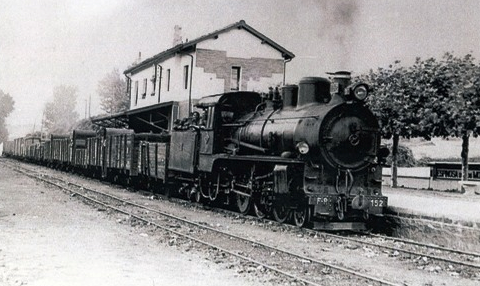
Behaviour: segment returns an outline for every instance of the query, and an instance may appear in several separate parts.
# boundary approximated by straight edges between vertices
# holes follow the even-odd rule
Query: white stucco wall
[[[154,104],[157,103],[158,98],[151,95],[153,89],[153,85],[151,79],[154,74],[154,67],[152,66],[143,70],[138,73],[131,76],[131,94],[130,109],[133,109]],[[146,93],[145,98],[142,98],[143,90],[144,90],[143,86],[145,77],[147,80],[147,89]],[[138,97],[136,100],[136,82],[138,82]]]
[[[193,85],[192,98],[200,98],[209,95],[223,93],[225,84],[225,80],[223,79],[216,78],[216,75],[211,73],[205,73],[203,68],[195,68],[193,75]]]
[[[151,95],[153,91],[153,85],[150,79],[154,76],[155,72],[153,65],[141,71],[136,73],[131,76],[132,81],[131,90],[131,104],[130,109],[135,109],[159,103],[171,101],[180,101],[188,99],[190,81],[188,80],[188,86],[185,90],[184,79],[184,66],[189,65],[189,75],[191,72],[191,58],[188,56],[182,56],[178,55],[161,62],[157,67],[157,76],[155,92],[153,96]],[[137,103],[135,103],[135,81],[139,81],[139,95]],[[143,83],[145,77],[147,80],[147,90],[146,97],[142,99]],[[167,72],[170,68],[170,83],[168,89],[168,79]],[[161,79],[160,76],[160,69],[161,71]]]
[[[281,53],[267,44],[262,44],[261,40],[250,33],[243,29],[233,29],[225,33],[220,34],[217,39],[211,39],[203,41],[197,44],[197,48],[215,50],[227,51],[227,57],[232,57],[247,58],[258,57],[276,59],[281,59],[282,57]]]
[[[226,51],[226,56],[230,58],[235,58],[248,59],[255,58],[278,59],[283,60],[282,54],[277,50],[267,44],[262,43],[260,39],[243,29],[233,29],[226,33],[219,34],[217,39],[208,39],[197,44],[197,49],[201,49],[222,51]],[[195,87],[199,87],[201,93],[210,94],[223,93],[225,84],[224,79],[217,79],[215,73],[207,73],[204,71],[197,74]],[[278,85],[283,83],[283,72],[281,73],[275,73],[270,77],[260,77],[259,80],[247,79],[247,87],[244,91],[250,91],[267,92],[269,87]]]
[[[157,68],[157,76],[155,93],[152,96],[153,88],[153,84],[151,80],[155,73],[155,68],[153,65],[131,75],[131,101],[130,110],[165,102],[188,100],[189,96],[190,86],[185,89],[184,78],[184,66],[189,65],[189,73],[192,73],[191,60],[190,56],[178,54],[165,60],[158,65],[162,67],[161,78],[161,84],[159,79],[160,73],[160,68]],[[232,58],[249,59],[253,58],[282,59],[281,53],[267,44],[262,44],[261,40],[246,31],[242,29],[234,29],[220,34],[217,39],[208,39],[197,44],[197,49],[203,49],[221,51],[226,51],[227,57]],[[192,90],[191,95],[193,100],[209,95],[223,93],[225,89],[225,79],[217,77],[215,73],[206,73],[203,68],[196,67],[196,54],[192,52],[193,58],[193,65]],[[267,91],[269,86],[274,86],[282,82],[283,78],[283,73],[275,73],[270,77],[261,77],[256,80],[250,78],[246,80],[247,91]],[[143,88],[143,84],[145,77],[147,80],[147,90],[145,98],[142,98]],[[170,89],[167,91],[167,70],[170,69]],[[135,85],[138,80],[138,87],[139,91],[138,100],[134,100],[136,96]]]

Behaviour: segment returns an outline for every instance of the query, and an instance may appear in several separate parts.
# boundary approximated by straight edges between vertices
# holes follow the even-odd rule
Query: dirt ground
[[[117,223],[111,219],[107,219],[104,212],[96,211],[61,192],[6,168],[0,163],[0,285],[99,285],[225,285],[225,280],[230,285],[261,285],[259,281],[240,275],[233,270],[224,268],[193,253],[182,252],[158,242],[151,236],[145,233],[139,233],[133,228]]]
[[[55,188],[51,188],[6,168],[0,160],[0,285],[230,285],[298,285],[253,267],[222,257],[216,257],[210,250],[198,250],[190,245],[174,242],[170,245],[164,234],[152,233],[142,228],[132,227],[104,211],[86,205]],[[303,253],[317,259],[359,270],[363,269],[368,274],[406,285],[478,285],[478,279],[465,279],[459,276],[456,269],[443,268],[429,262],[419,265],[411,258],[358,245],[329,239],[325,240],[320,236],[311,237],[300,231],[291,231],[284,227],[277,227],[270,222],[263,222],[253,219],[213,212],[207,208],[186,207],[161,198],[153,200],[149,196],[131,192],[123,188],[72,175],[61,173],[73,182],[102,190],[136,203],[157,209],[226,231],[298,253]],[[317,271],[310,275],[323,275],[324,279],[336,279],[330,275]],[[347,281],[338,281],[338,285],[352,285]],[[271,259],[275,259],[277,253],[271,252]],[[45,172],[60,173],[45,168]]]

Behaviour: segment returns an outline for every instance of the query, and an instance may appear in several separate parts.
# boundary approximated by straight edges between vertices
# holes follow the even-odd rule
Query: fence
[[[480,163],[469,163],[469,181],[465,182],[461,181],[461,163],[453,162],[431,162],[428,167],[420,167],[398,168],[397,175],[397,182],[399,187],[418,189],[429,189],[446,191],[447,190],[457,190],[455,191],[466,190],[465,185],[480,185]],[[391,168],[383,168],[382,175],[384,185],[391,185]]]

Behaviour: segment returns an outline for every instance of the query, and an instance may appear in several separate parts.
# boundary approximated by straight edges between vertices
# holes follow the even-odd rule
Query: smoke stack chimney
[[[174,28],[173,45],[174,46],[175,46],[182,43],[182,29],[179,25],[175,25]]]
[[[329,102],[331,98],[330,93],[330,82],[328,79],[320,77],[305,77],[300,80],[298,87],[298,91],[297,108],[301,108],[305,105],[313,103],[325,103]]]

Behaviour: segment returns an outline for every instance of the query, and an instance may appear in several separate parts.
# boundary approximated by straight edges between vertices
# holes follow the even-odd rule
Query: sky
[[[101,114],[97,92],[97,83],[115,68],[122,73],[141,53],[143,60],[172,47],[174,26],[181,25],[183,39],[193,39],[219,29],[243,19],[248,24],[297,56],[287,65],[286,82],[293,84],[305,76],[324,76],[327,71],[346,70],[360,74],[379,67],[385,67],[397,60],[408,66],[417,58],[439,57],[447,51],[459,56],[471,53],[480,60],[480,2],[476,0],[350,0],[108,0],[0,0],[0,89],[12,96],[15,102],[15,111],[6,119],[11,139],[41,128],[41,120],[45,103],[53,99],[53,87],[60,85],[78,86],[77,111],[83,119],[87,102],[91,97],[91,115]]]

